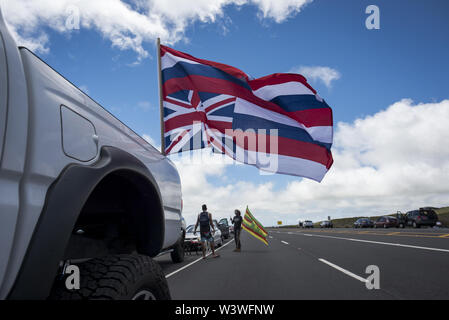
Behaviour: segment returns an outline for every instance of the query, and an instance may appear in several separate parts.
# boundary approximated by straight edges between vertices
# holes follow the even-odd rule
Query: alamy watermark
[[[277,172],[279,167],[279,144],[278,129],[257,129],[249,128],[245,130],[239,129],[230,129],[220,130],[213,128],[205,127],[205,124],[199,121],[194,121],[189,131],[183,128],[173,130],[166,136],[168,145],[167,153],[170,154],[170,159],[188,161],[193,164],[200,164],[205,156],[203,152],[189,152],[207,147],[213,147],[216,161],[222,161],[226,163],[243,163],[257,166],[260,170],[260,175],[271,175]]]
[[[79,30],[80,28],[80,8],[74,5],[68,5],[65,11],[66,15],[65,26],[67,30]]]
[[[63,273],[63,274],[67,276],[65,280],[65,285],[68,290],[79,290],[80,288],[80,271],[78,266],[68,264],[70,265],[65,266]]]
[[[374,5],[370,5],[366,7],[365,13],[369,15],[366,19],[365,21],[365,25],[368,30],[379,30],[380,28],[380,10],[378,6]]]
[[[366,280],[365,285],[368,290],[376,289],[380,289],[380,270],[378,266],[374,265],[370,265],[366,267],[365,272],[365,273],[369,275]]]

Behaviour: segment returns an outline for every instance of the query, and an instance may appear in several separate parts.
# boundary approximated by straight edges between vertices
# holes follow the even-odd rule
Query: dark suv
[[[420,208],[419,210],[415,210],[407,212],[406,217],[406,224],[415,228],[418,228],[422,226],[428,226],[432,227],[435,226],[437,221],[438,221],[438,217],[436,213],[433,209],[427,208]]]

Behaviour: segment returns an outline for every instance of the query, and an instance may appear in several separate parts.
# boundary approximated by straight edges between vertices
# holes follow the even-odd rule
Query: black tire
[[[56,281],[49,299],[62,300],[170,300],[171,298],[167,282],[163,273],[159,265],[148,256],[135,254],[122,254],[118,255],[112,255],[100,258],[95,258],[77,265],[80,271],[80,290],[67,290],[65,287],[65,279]]]
[[[414,228],[419,228],[420,227],[414,220],[412,225],[413,227]]]
[[[181,238],[176,244],[173,248],[173,251],[170,253],[171,257],[173,263],[179,263],[184,261],[185,254],[184,247],[183,242],[184,244],[184,238]]]

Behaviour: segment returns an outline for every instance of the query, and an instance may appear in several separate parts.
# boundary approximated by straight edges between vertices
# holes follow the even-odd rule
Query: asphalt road
[[[173,299],[201,300],[206,299],[242,299],[246,300],[259,299],[416,299],[449,299],[449,229],[324,229],[270,229],[269,234],[269,247],[242,231],[242,253],[233,252],[234,246],[232,241],[218,250],[220,257],[201,260],[199,254],[188,255],[182,264],[172,264],[168,255],[156,258],[162,267],[166,275]],[[380,273],[380,289],[367,289],[365,279],[370,275],[364,272],[369,265],[378,266]]]

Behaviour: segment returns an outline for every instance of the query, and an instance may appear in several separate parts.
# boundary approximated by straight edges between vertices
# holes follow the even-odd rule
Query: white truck
[[[175,263],[183,260],[182,204],[180,178],[173,163],[147,142],[26,48],[17,46],[6,26],[0,10],[0,299],[170,299],[170,293],[160,266],[151,258],[164,252],[170,252]],[[70,265],[77,265],[80,272],[80,289],[67,290],[64,281],[65,268]]]

